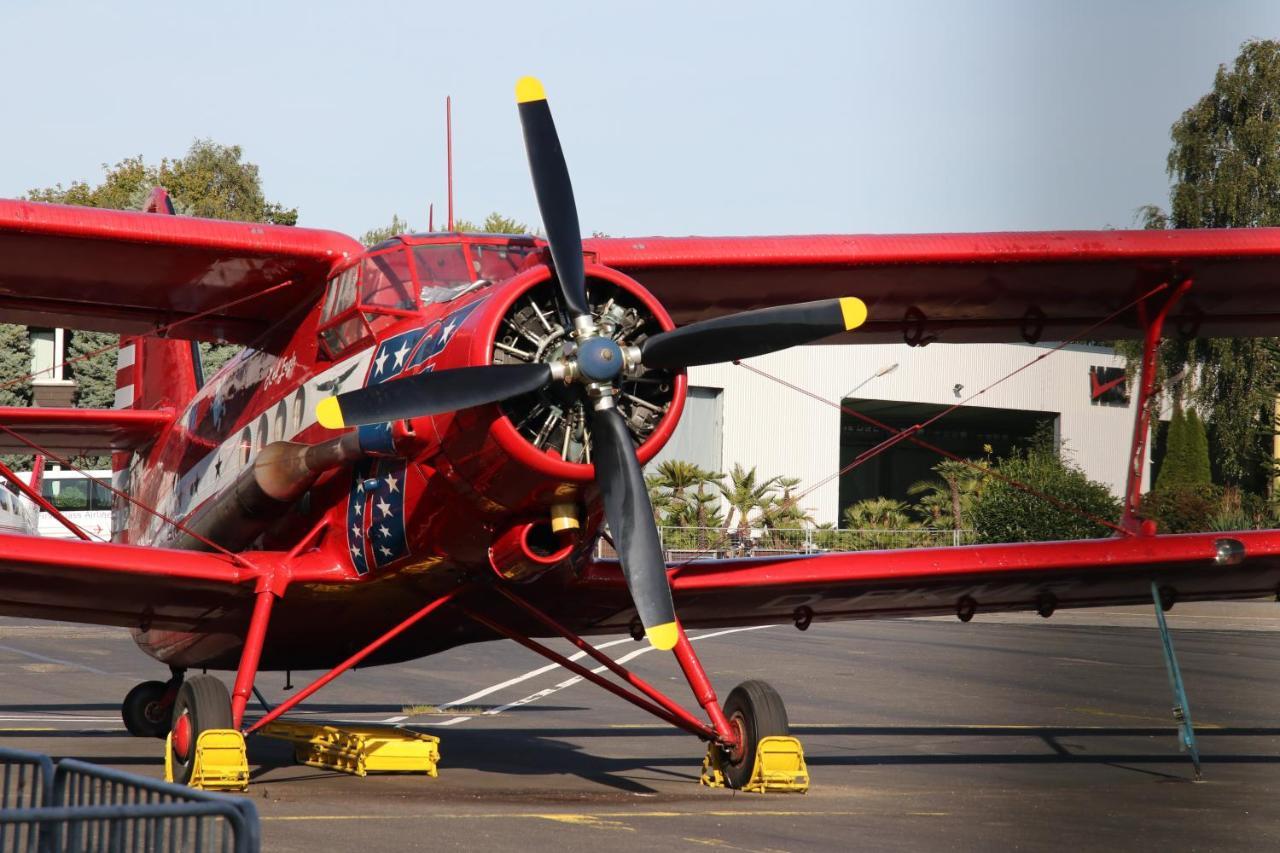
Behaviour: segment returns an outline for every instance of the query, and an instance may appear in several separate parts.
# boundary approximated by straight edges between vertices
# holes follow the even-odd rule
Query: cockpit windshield
[[[512,276],[536,247],[505,244],[500,245],[473,243],[466,246],[459,244],[426,244],[413,247],[420,286],[420,294],[422,305],[447,302],[470,290],[477,281],[483,280],[490,282],[503,280]]]

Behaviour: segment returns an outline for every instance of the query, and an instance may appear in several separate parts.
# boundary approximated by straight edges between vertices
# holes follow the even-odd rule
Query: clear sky
[[[493,209],[537,224],[513,96],[515,78],[531,73],[544,79],[573,175],[583,229],[617,235],[930,231],[1127,226],[1142,203],[1167,201],[1168,126],[1210,86],[1218,63],[1229,63],[1247,38],[1280,38],[1280,2],[800,2],[487,3],[57,2],[6,0],[0,7],[5,77],[0,158],[0,196],[17,196],[30,188],[100,177],[102,164],[140,153],[150,160],[181,155],[197,136],[239,146],[261,167],[268,198],[300,208],[300,224],[360,233],[399,214],[425,229],[429,201],[441,222],[445,199],[444,97],[454,98],[456,200],[460,215],[477,220]]]

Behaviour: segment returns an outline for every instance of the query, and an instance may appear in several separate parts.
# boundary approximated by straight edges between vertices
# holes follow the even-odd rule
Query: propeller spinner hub
[[[582,377],[592,382],[611,382],[620,374],[625,365],[622,351],[618,344],[609,338],[596,336],[589,338],[581,342],[577,356],[578,370]]]

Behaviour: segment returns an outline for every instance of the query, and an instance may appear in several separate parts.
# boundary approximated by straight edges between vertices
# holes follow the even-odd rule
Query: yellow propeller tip
[[[865,303],[857,297],[844,297],[839,299],[844,325],[846,331],[854,329],[860,326],[867,320],[868,312]]]
[[[679,634],[678,625],[675,621],[647,628],[646,631],[647,637],[654,648],[665,651],[674,648],[678,640]]]
[[[317,404],[316,411],[317,419],[322,426],[329,429],[343,429],[345,425],[340,405],[336,397],[328,397],[323,399]]]
[[[545,90],[542,84],[536,77],[526,76],[518,80],[516,86],[516,95],[517,103],[524,103],[533,101],[546,100]]]

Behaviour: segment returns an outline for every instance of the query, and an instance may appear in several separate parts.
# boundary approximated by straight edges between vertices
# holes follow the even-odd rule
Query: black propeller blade
[[[520,119],[533,182],[540,212],[565,305],[573,317],[590,315],[585,292],[585,280],[580,229],[570,176],[542,84],[534,77],[524,77],[517,82],[516,94]]]
[[[860,326],[867,317],[866,305],[855,296],[753,310],[695,323],[655,335],[645,340],[641,348],[641,360],[645,367],[678,369],[683,367],[733,361],[780,350],[822,339]]]
[[[651,644],[658,649],[667,650],[676,644],[679,633],[662,550],[646,485],[627,426],[619,413],[612,408],[593,412],[594,462],[597,480],[603,497],[606,518],[616,546],[632,600]]]
[[[551,366],[543,363],[467,367],[419,374],[356,390],[321,400],[317,407],[317,420],[326,428],[335,429],[438,414],[496,402],[534,391],[546,385],[552,378]]]

